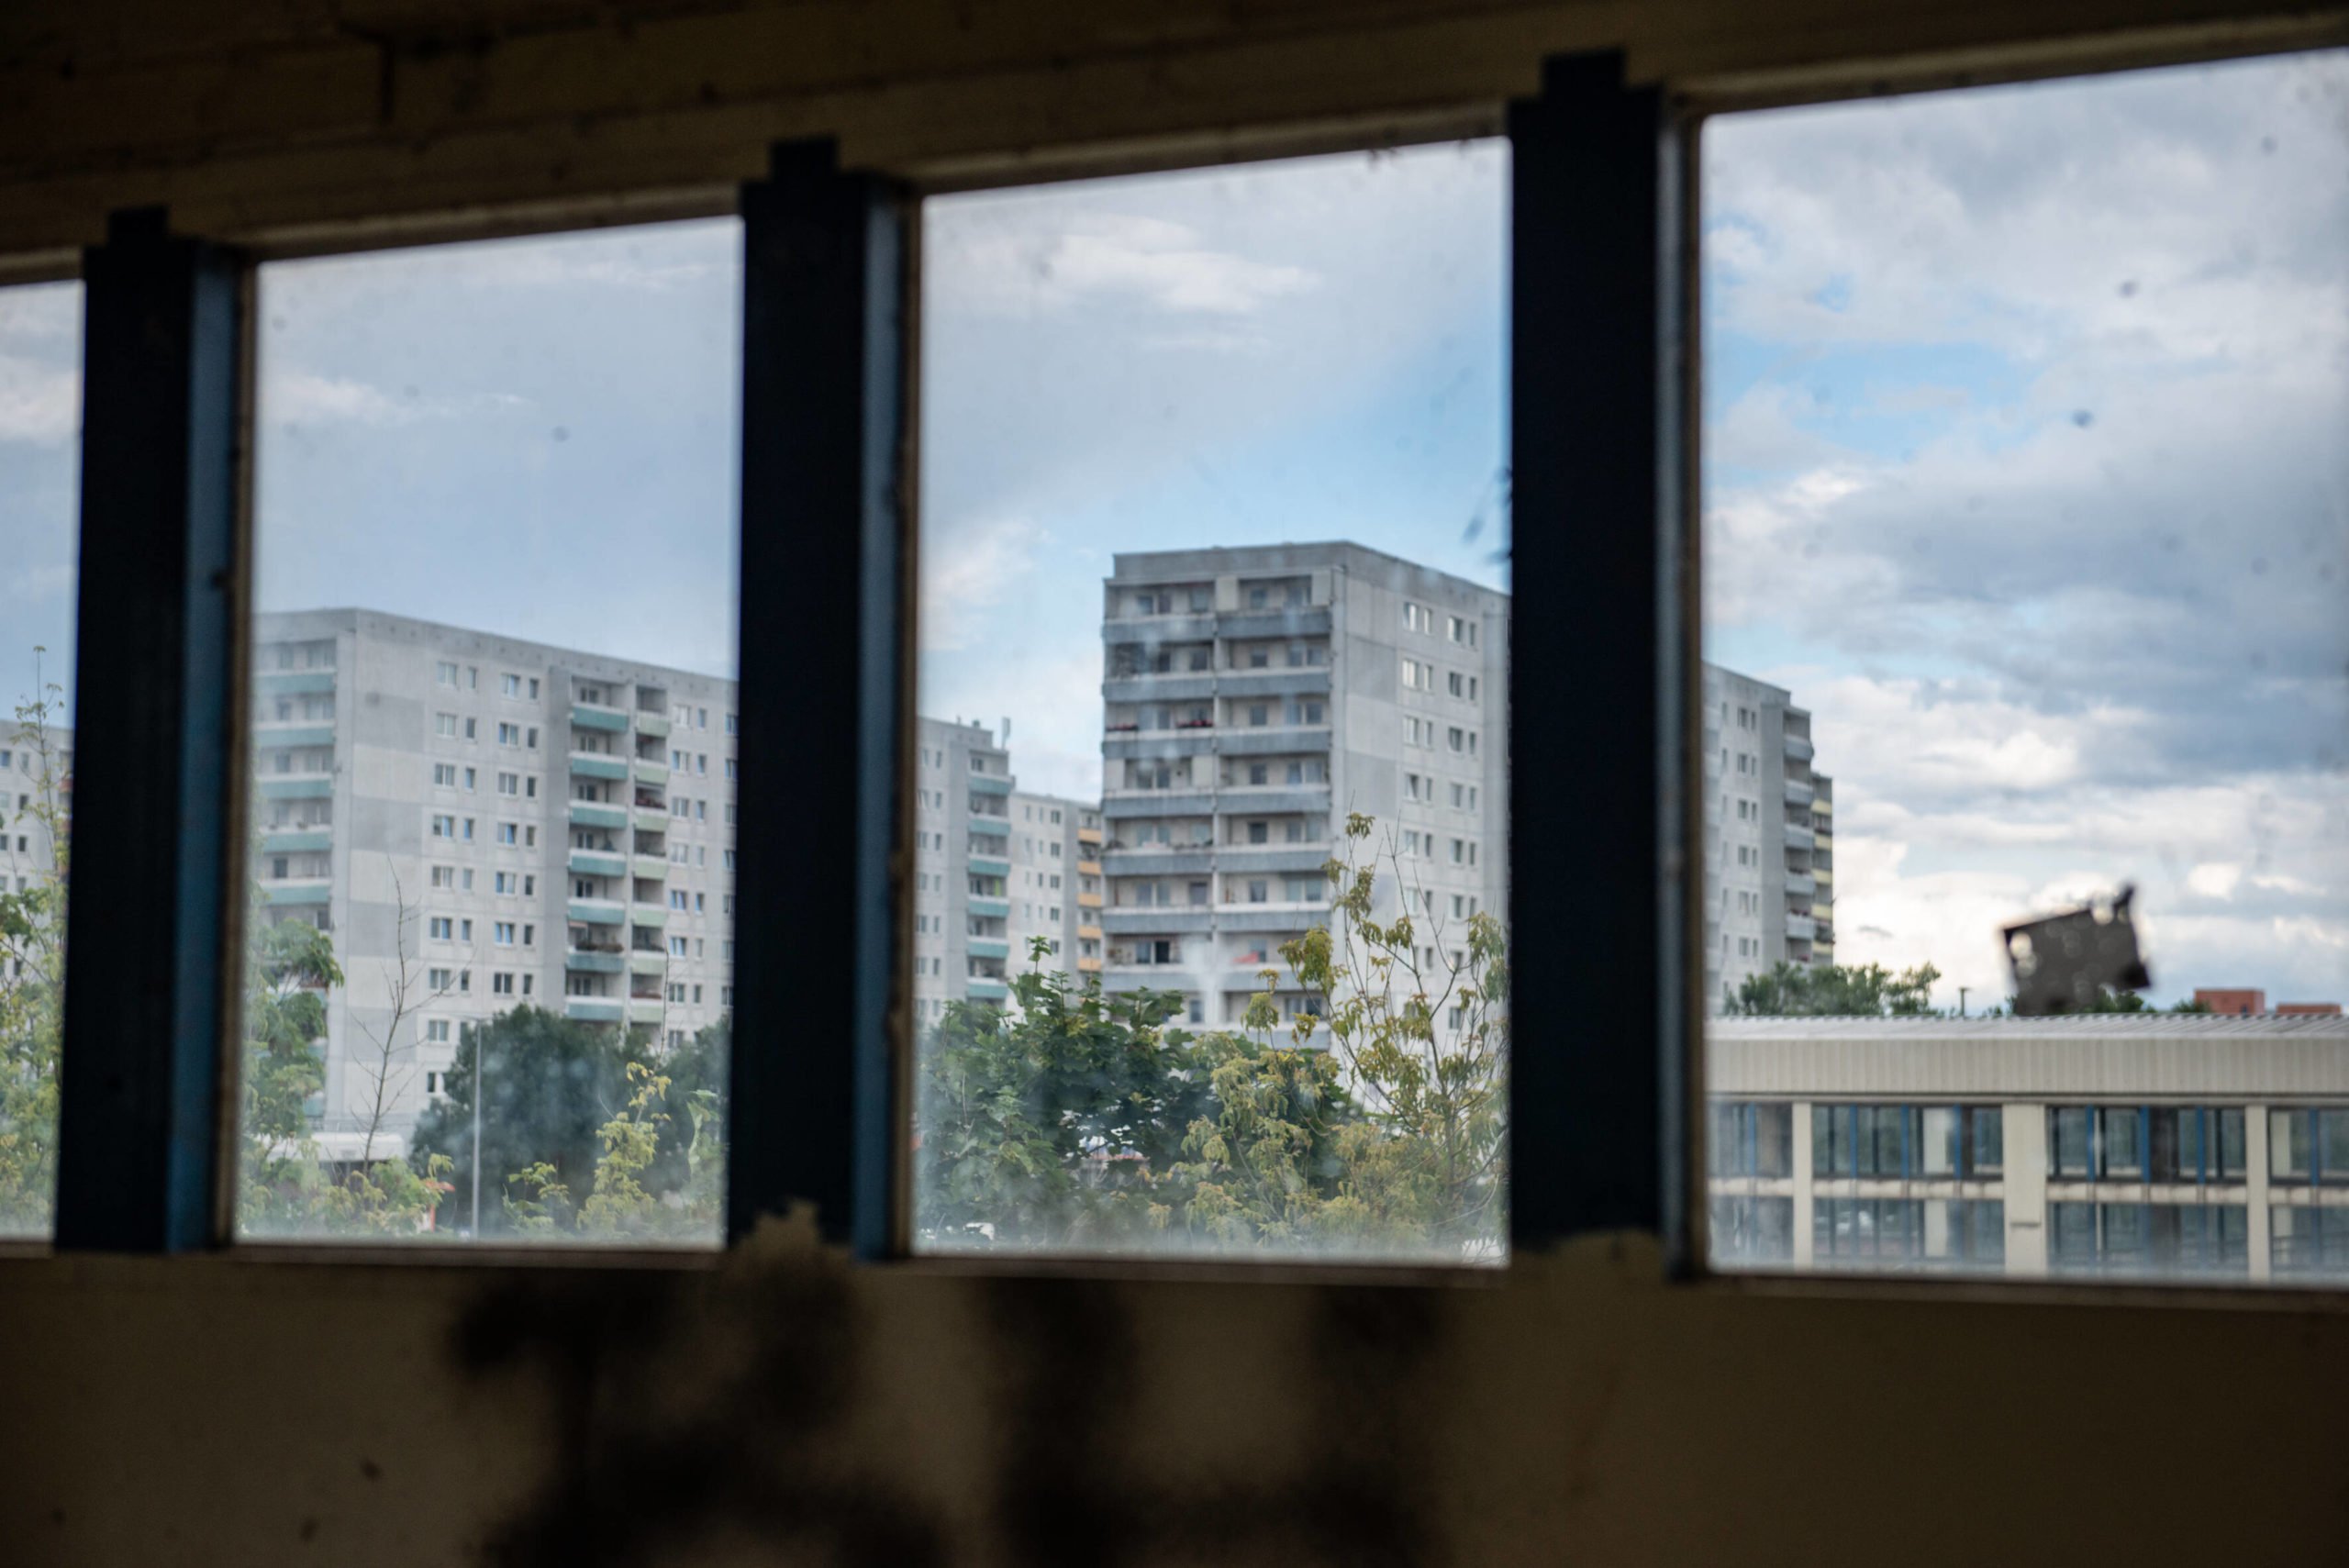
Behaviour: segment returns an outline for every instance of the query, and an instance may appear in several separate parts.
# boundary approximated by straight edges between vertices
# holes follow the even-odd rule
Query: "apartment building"
[[[42,809],[46,801],[70,816],[72,731],[53,726],[36,730],[12,721],[0,725],[0,891],[23,892],[55,868],[55,845]]]
[[[916,721],[914,921],[912,939],[913,997],[917,1027],[934,1025],[951,1001],[1006,1002],[1011,977],[1028,965],[1034,939],[1050,943],[1045,967],[1080,973],[1080,947],[1090,940],[1097,972],[1100,929],[1082,918],[1080,880],[1090,875],[1097,900],[1099,866],[1085,851],[1097,851],[1102,830],[1097,804],[1018,791],[1008,751],[993,730],[981,724],[922,718]]]
[[[1108,990],[1178,990],[1194,1024],[1236,1024],[1268,969],[1286,1012],[1315,1006],[1279,959],[1279,945],[1327,918],[1326,862],[1338,853],[1348,813],[1375,817],[1378,858],[1399,871],[1378,881],[1382,914],[1414,908],[1431,963],[1461,951],[1471,915],[1507,910],[1507,595],[1351,542],[1119,553],[1104,586],[1104,982]]]
[[[1717,1007],[1733,996],[1743,981],[1785,961],[1802,965],[1833,962],[1831,778],[1814,770],[1810,714],[1792,705],[1790,692],[1709,662],[1703,669],[1706,874],[1705,992]]]
[[[2198,1275],[2251,1281],[2349,1277],[2349,1020],[2325,1015],[2226,1017],[2140,1013],[2029,1018],[1790,1018],[1713,1020],[1709,1026],[1710,1223],[1715,1261],[1731,1267],[1975,1271],[2009,1274]]]
[[[307,919],[332,932],[348,984],[329,997],[325,1088],[313,1108],[328,1157],[373,1114],[376,1077],[389,1073],[389,1129],[403,1132],[441,1088],[464,1026],[528,1002],[586,1023],[643,1029],[674,1048],[730,1008],[736,805],[734,682],[366,610],[334,609],[258,617],[253,679],[254,861],[260,896],[278,917]]]

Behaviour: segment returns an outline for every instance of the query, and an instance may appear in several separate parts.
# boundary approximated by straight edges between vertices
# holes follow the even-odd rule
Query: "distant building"
[[[2264,991],[2254,989],[2223,989],[2198,988],[2194,994],[2194,1000],[2214,1013],[2239,1016],[2259,1015],[2267,1011]]]
[[[1775,1018],[1714,1020],[1709,1027],[1710,1223],[1715,1261],[1731,1267],[2207,1276],[2254,1281],[2349,1277],[2349,1026],[2337,1018],[2118,1014],[2016,1019]]]
[[[1832,780],[1812,768],[1814,751],[1809,712],[1793,706],[1790,692],[1709,662],[1703,669],[1706,869],[1705,994],[1718,1006],[1728,1003],[1747,978],[1767,973],[1779,962],[1828,964],[1834,960]]]
[[[1506,913],[1509,777],[1506,739],[1508,595],[1350,542],[1119,553],[1103,590],[1103,810],[1108,824],[1105,986],[1180,992],[1191,1023],[1236,1025],[1270,970],[1277,1005],[1290,1017],[1319,1006],[1279,958],[1280,944],[1327,920],[1330,892],[1323,866],[1353,849],[1341,837],[1350,812],[1375,818],[1377,840],[1355,852],[1401,871],[1379,879],[1380,918],[1391,918],[1408,898],[1430,965],[1462,953],[1472,916]]]

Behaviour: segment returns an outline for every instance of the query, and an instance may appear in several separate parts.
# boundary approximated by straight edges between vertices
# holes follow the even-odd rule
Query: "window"
[[[1048,970],[1062,947],[1097,943],[1104,987],[1167,992],[1170,1023],[1240,1018],[1270,968],[1281,973],[1272,1006],[1315,1035],[1333,999],[1283,969],[1278,944],[1327,915],[1330,891],[1319,868],[1332,856],[1382,866],[1399,825],[1392,771],[1375,789],[1339,762],[1395,763],[1434,733],[1405,728],[1397,696],[1430,706],[1442,688],[1429,660],[1453,607],[1506,606],[1500,563],[1451,529],[1361,531],[1356,542],[1298,546],[1296,519],[1327,505],[1337,429],[1386,451],[1364,409],[1364,389],[1416,378],[1397,346],[1423,330],[1434,357],[1467,378],[1458,451],[1411,450],[1379,460],[1389,484],[1482,491],[1500,464],[1502,261],[1497,242],[1507,152],[1489,142],[1368,160],[1349,157],[933,198],[925,203],[921,598],[918,714],[979,714],[1023,793],[1109,801],[1106,885],[1085,893],[1121,914],[1100,937],[1040,932]],[[915,1230],[919,1249],[1235,1247],[1243,1229],[1282,1251],[1403,1252],[1474,1262],[1500,1257],[1498,1191],[1456,1192],[1470,1244],[1405,1228],[1376,1246],[1336,1235],[1336,1209],[1285,1229],[1261,1211],[1219,1240],[1181,1223],[1077,1230],[1074,1210],[1019,1210],[940,1165],[947,1140],[917,1144]],[[1315,235],[1310,211],[1383,210],[1435,205],[1444,223],[1397,222],[1378,245],[1331,261],[1325,237],[1309,291],[1251,272],[1241,332],[1174,291],[1076,283],[1052,261],[1074,235],[1159,233],[1203,254],[1273,257],[1272,235]],[[945,1004],[1008,1001],[1035,920],[1088,922],[1093,908],[1035,901],[1041,868],[1070,852],[1055,835],[1032,847],[1012,836],[1012,876],[1029,898],[996,900],[975,882],[962,973],[914,975],[917,1058],[925,1058]],[[1032,519],[1041,532],[1085,537],[1087,563],[1008,546],[990,486],[1041,484],[1074,465],[1117,474],[1084,512]],[[1142,1194],[1154,1131],[1125,1147],[1065,1152],[1111,1215]],[[1480,1003],[1437,1025],[1466,1055],[1470,1080],[1497,1082],[1498,1010]],[[1399,298],[1414,319],[1359,369],[1332,354],[1363,308],[1393,317]],[[1498,907],[1501,887],[1462,844],[1457,866],[1414,861],[1468,907]],[[1389,921],[1427,891],[1379,876],[1376,919]],[[971,594],[954,562],[1002,562],[984,594]],[[1361,839],[1331,831],[1373,797],[1378,808]],[[1406,283],[1433,270],[1453,281],[1431,300]],[[1326,1175],[1300,1177],[1313,1209],[1335,1193]],[[1089,674],[1098,703],[1074,703],[1069,671]],[[1372,1082],[1349,1097],[1371,1107],[1401,1085]],[[1241,338],[1261,341],[1283,369],[1272,378]],[[1235,517],[1233,493],[1259,497],[1262,516]],[[1496,1150],[1501,1129],[1487,1121],[1475,1135]],[[1104,355],[1122,372],[1104,388]]]
[[[348,777],[320,768],[332,828],[335,885],[325,909],[350,906],[356,917],[326,934],[347,982],[318,994],[318,1077],[303,1096],[250,1095],[245,1103],[295,1107],[240,1137],[295,1148],[313,1134],[323,1150],[376,1114],[362,1091],[374,1029],[402,973],[394,933],[465,950],[479,937],[500,964],[481,983],[497,1011],[460,1026],[440,1058],[388,1077],[384,1125],[398,1130],[395,1151],[369,1170],[292,1171],[269,1191],[240,1195],[239,1230],[308,1238],[429,1239],[440,1244],[597,1239],[575,1206],[551,1204],[551,1229],[517,1229],[536,1210],[533,1187],[507,1180],[540,1157],[517,1141],[558,1087],[491,1091],[484,1105],[477,1211],[472,1129],[475,1078],[527,1072],[558,1045],[584,1104],[627,1104],[637,953],[661,951],[660,926],[637,920],[641,813],[668,809],[665,785],[642,783],[635,722],[667,712],[674,671],[732,674],[740,228],[733,219],[263,262],[257,270],[252,550],[257,646],[317,639],[352,651],[328,673],[256,663],[260,695],[330,696],[364,744],[437,789],[480,790],[488,773],[494,864],[483,865],[495,906],[471,906],[470,866],[435,876],[406,862],[417,855],[416,817],[401,825],[377,811],[366,751]],[[549,948],[538,953],[535,896],[540,795],[559,797],[563,852],[612,855],[619,868],[557,862]],[[651,1182],[655,1240],[714,1243],[718,1212],[680,1173]],[[475,860],[480,818],[429,810],[423,841],[435,855]],[[461,966],[408,969],[410,1008],[430,995],[470,999],[474,976]],[[524,636],[559,650],[549,667],[590,673],[547,678],[509,666]],[[529,1038],[514,1018],[522,1000],[545,1003],[556,1040]],[[552,783],[516,764],[547,736]],[[645,495],[659,495],[657,562],[646,551]],[[434,1177],[445,1192],[414,1181],[434,1155],[455,1167]],[[372,1189],[357,1205],[324,1201],[357,1180]],[[487,763],[456,755],[459,743],[494,740]],[[405,740],[387,732],[394,715],[422,707]],[[553,995],[534,996],[536,970],[560,970]],[[647,572],[666,588],[659,614],[647,613]],[[595,849],[569,844],[595,806]]]
[[[1811,1142],[1834,1201],[1870,1202],[1897,1143],[1927,1263],[1943,1244],[2008,1273],[2246,1280],[2288,1255],[2269,1215],[2349,1174],[2349,1115],[2273,1075],[2306,1019],[2198,1017],[2197,984],[2335,1001],[2340,962],[2307,944],[2349,917],[2342,860],[2338,747],[2308,745],[2308,705],[2349,666],[2343,575],[2285,563],[2342,561],[2349,513],[2294,514],[2286,495],[2332,492],[2341,469],[2335,414],[2349,395],[2342,220],[2287,193],[2349,179],[2349,143],[2314,103],[2335,96],[2346,57],[2336,51],[1716,116],[1703,125],[1696,276],[1709,394],[1698,425],[1703,657],[1687,740],[1705,860],[1698,904],[1709,1082],[1811,1106]],[[2197,823],[2268,821],[2254,856],[2221,829],[2179,837],[2165,814],[2189,798]],[[2059,203],[2043,178],[2055,145],[2098,172]],[[1822,1214],[1844,1236],[1901,1236],[1902,1216]],[[2326,311],[2320,363],[2279,316]],[[1970,1232],[1976,1212],[1934,1206],[1998,1202],[2000,1227]],[[1886,1253],[1800,1249],[1793,1266]],[[1956,1084],[1993,1091],[1998,1104],[1951,1103]],[[2111,628],[2149,628],[2114,661]]]
[[[50,1231],[58,1140],[53,1093],[62,1016],[66,886],[62,870],[71,843],[71,751],[76,671],[83,288],[77,282],[0,286],[0,573],[6,583],[6,637],[0,651],[0,769],[9,773],[0,809],[12,833],[0,842],[15,858],[0,867],[0,1063],[6,1152],[0,1156],[0,1238],[45,1236]]]

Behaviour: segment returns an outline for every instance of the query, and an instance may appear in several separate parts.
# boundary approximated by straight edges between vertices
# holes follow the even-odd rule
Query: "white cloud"
[[[1256,258],[1204,243],[1197,230],[1184,223],[1128,212],[1092,211],[1042,203],[990,214],[996,219],[958,226],[944,240],[937,262],[955,301],[1015,315],[1051,314],[1091,298],[1174,316],[1249,317],[1279,300],[1312,291],[1322,280],[1307,267]],[[1185,346],[1252,340],[1246,337],[1215,336],[1191,339]]]
[[[18,441],[52,447],[72,439],[78,430],[81,413],[81,378],[77,368],[0,352],[0,441]]]
[[[2185,880],[2190,891],[2206,897],[2221,900],[2231,899],[2243,878],[2243,867],[2237,862],[2203,862],[2195,866]]]
[[[920,647],[925,653],[960,652],[968,649],[991,613],[1030,576],[1036,552],[1050,538],[1041,528],[1021,517],[1001,517],[951,529],[930,530],[925,534],[926,552],[920,565]]]
[[[529,400],[508,393],[449,395],[426,395],[409,387],[397,395],[359,379],[319,375],[297,370],[268,373],[262,393],[262,406],[268,423],[283,426],[353,425],[388,427],[410,425],[429,420],[472,417],[529,407]]]

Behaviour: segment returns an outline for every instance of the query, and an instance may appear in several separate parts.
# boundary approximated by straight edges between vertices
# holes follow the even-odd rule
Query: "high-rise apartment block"
[[[281,917],[307,917],[330,931],[348,983],[329,997],[323,1102],[315,1107],[326,1150],[373,1115],[376,1077],[391,1073],[386,1129],[404,1131],[440,1088],[464,1026],[526,1002],[589,1024],[643,1029],[674,1049],[730,1008],[735,836],[735,684],[728,680],[363,610],[337,609],[259,617],[253,673],[254,863],[262,899]]]
[[[1833,962],[1831,779],[1814,771],[1809,713],[1793,706],[1788,691],[1709,663],[1703,668],[1706,873],[1705,990],[1716,1008],[1734,995],[1742,982],[1783,961],[1801,965]]]
[[[1378,883],[1386,913],[1408,898],[1431,962],[1463,950],[1470,916],[1506,911],[1508,789],[1505,706],[1508,597],[1497,591],[1347,542],[1117,554],[1104,591],[1105,986],[1180,991],[1192,1023],[1236,1024],[1268,969],[1286,1013],[1312,1006],[1277,949],[1325,917],[1330,891],[1322,868],[1337,854],[1349,812],[1374,817],[1380,862],[1402,868]]]
[[[1030,964],[1033,940],[1048,943],[1042,967],[1074,973],[1098,970],[1098,923],[1084,917],[1097,908],[1101,822],[1095,804],[1018,791],[1008,749],[988,728],[974,723],[922,718],[916,723],[913,995],[916,1026],[934,1025],[951,1001],[1005,1002],[1012,976]],[[1090,907],[1079,902],[1088,890],[1096,902]]]

